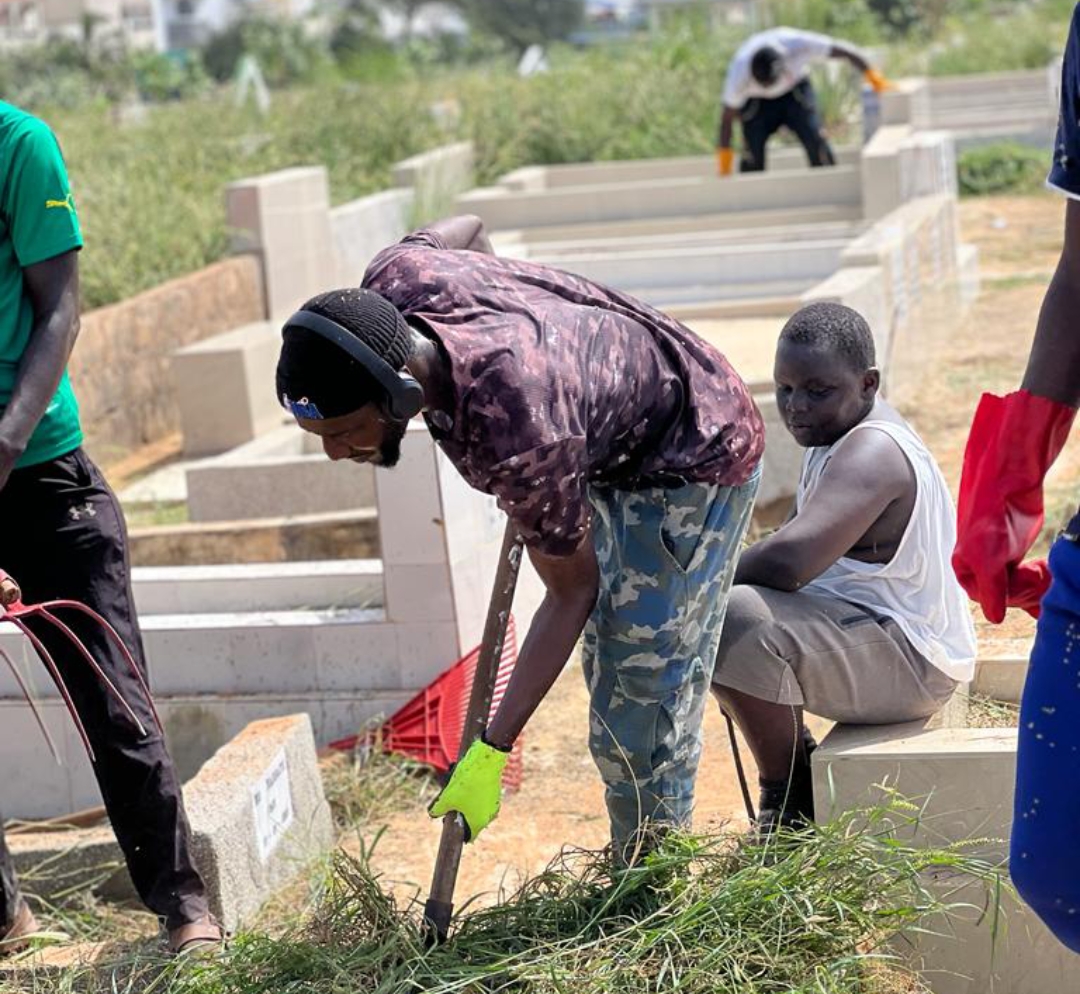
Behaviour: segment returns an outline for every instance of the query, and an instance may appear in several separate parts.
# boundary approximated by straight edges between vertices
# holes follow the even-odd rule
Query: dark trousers
[[[766,146],[769,138],[782,127],[786,127],[794,133],[805,148],[811,167],[835,165],[835,157],[821,130],[814,91],[809,80],[804,80],[788,93],[776,99],[754,99],[747,102],[740,114],[744,138],[744,148],[740,165],[740,172],[763,171],[766,167]]]
[[[50,651],[78,709],[96,755],[94,769],[108,813],[140,898],[172,928],[207,914],[203,882],[190,857],[190,835],[178,778],[164,741],[129,666],[96,622],[69,611],[62,613],[147,729],[144,737],[65,637],[39,619],[28,622]],[[26,604],[62,597],[81,601],[109,620],[146,674],[145,658],[132,598],[125,523],[117,500],[97,468],[80,448],[51,462],[15,471],[0,493],[0,518],[5,525],[0,542],[0,565],[20,584]],[[21,901],[10,857],[0,828],[0,917],[10,925]]]

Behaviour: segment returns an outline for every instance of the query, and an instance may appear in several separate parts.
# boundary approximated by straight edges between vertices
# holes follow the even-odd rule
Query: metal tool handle
[[[471,745],[486,729],[523,552],[523,543],[512,522],[508,521],[505,531],[461,739],[458,757],[459,761]],[[440,943],[446,939],[453,911],[453,897],[465,836],[465,823],[460,813],[452,812],[444,817],[441,838],[430,890],[424,914],[429,940]]]

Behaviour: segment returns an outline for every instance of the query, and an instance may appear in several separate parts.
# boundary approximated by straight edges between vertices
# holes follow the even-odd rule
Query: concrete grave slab
[[[853,205],[861,200],[861,179],[855,166],[839,166],[825,170],[806,170],[795,184],[788,175],[763,173],[729,178],[726,182],[696,177],[571,187],[514,194],[502,187],[479,188],[457,198],[458,211],[479,214],[492,229],[516,229],[541,225],[608,222],[623,220],[777,208],[778,203],[800,208],[822,203]]]
[[[330,809],[324,795],[310,719],[304,714],[254,722],[227,745],[220,749],[185,787],[185,801],[192,829],[194,857],[207,884],[212,909],[229,930],[249,921],[272,894],[304,872],[310,863],[334,846],[334,833]]]
[[[378,608],[383,604],[383,568],[379,559],[344,559],[277,563],[226,564],[203,566],[136,567],[132,572],[133,591],[140,616],[172,614],[236,613],[258,609],[272,611],[311,609]]]
[[[347,511],[374,506],[374,468],[345,461],[336,463],[326,458],[317,439],[299,429],[295,422],[289,422],[217,457],[190,463],[186,468],[186,496],[190,520],[194,522],[287,516]]]
[[[714,155],[701,156],[655,158],[523,167],[506,174],[500,178],[499,185],[513,191],[544,190],[566,187],[615,184],[690,177],[706,180],[716,180],[716,163]],[[806,167],[805,155],[801,148],[783,147],[770,151],[769,168],[773,171],[801,169]],[[837,164],[850,166],[858,161],[859,149],[851,147],[836,149]]]
[[[246,462],[230,461],[205,462],[187,471],[187,502],[190,520],[195,523],[246,518],[285,517],[309,514],[345,512],[374,506],[374,469],[345,461],[335,463],[320,454],[268,456]]]
[[[111,826],[106,822],[92,827],[63,830],[16,832],[7,832],[6,841],[24,892],[51,903],[81,891],[91,891],[113,899],[131,899],[137,896],[126,867],[125,861]]]
[[[795,208],[766,207],[717,213],[699,211],[684,215],[654,218],[632,218],[598,222],[585,221],[562,224],[546,224],[514,229],[498,229],[492,232],[492,241],[498,251],[510,254],[525,253],[549,243],[570,243],[592,239],[623,240],[633,245],[632,239],[647,237],[667,237],[683,232],[690,234],[705,232],[724,233],[733,230],[771,232],[780,240],[789,225],[859,225],[862,221],[861,209],[855,204],[833,204],[826,202]]]

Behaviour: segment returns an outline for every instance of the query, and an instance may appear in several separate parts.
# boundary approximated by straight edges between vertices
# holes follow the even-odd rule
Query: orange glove
[[[725,177],[732,175],[734,164],[734,151],[730,148],[722,147],[717,149],[717,158],[718,176]]]
[[[880,94],[886,91],[894,89],[893,84],[878,70],[873,68],[869,68],[864,72],[864,77],[866,81],[876,93]]]

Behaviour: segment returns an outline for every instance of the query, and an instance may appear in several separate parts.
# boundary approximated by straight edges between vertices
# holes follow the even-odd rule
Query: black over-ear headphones
[[[406,372],[398,372],[367,345],[341,325],[325,316],[304,310],[298,310],[283,325],[283,336],[291,327],[301,327],[313,332],[336,345],[357,360],[376,380],[386,390],[389,400],[389,413],[398,421],[408,421],[422,410],[424,399],[423,390],[417,380]]]

